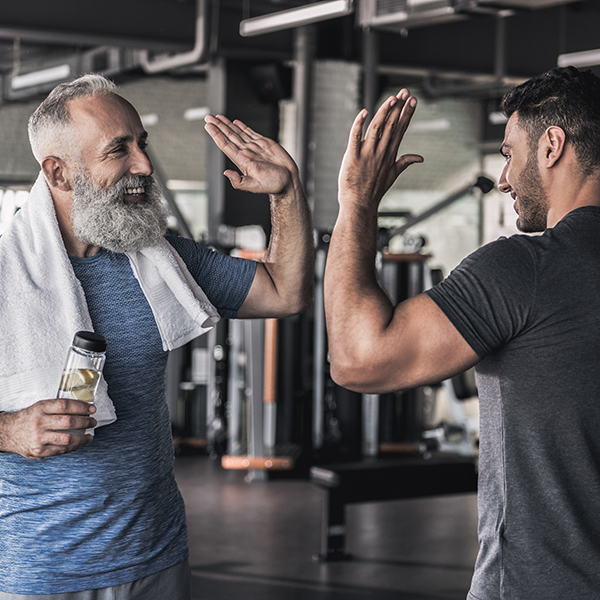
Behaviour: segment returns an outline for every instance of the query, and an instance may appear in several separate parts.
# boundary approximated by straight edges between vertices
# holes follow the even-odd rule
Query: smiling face
[[[506,161],[498,186],[501,192],[509,193],[515,202],[514,207],[518,215],[517,228],[524,232],[538,232],[546,230],[549,207],[548,200],[540,174],[537,159],[537,147],[532,148],[530,144],[529,135],[519,124],[517,112],[510,117],[506,127],[504,140],[500,150]]]
[[[87,244],[106,248],[115,252],[135,251],[156,243],[166,229],[167,219],[165,210],[162,205],[160,188],[152,176],[153,168],[145,150],[147,137],[137,113],[129,103],[115,94],[102,94],[69,102],[69,109],[79,157],[71,163],[71,220],[73,232],[77,239]]]
[[[80,153],[80,160],[96,184],[106,188],[115,183],[125,176],[132,175],[152,175],[153,166],[146,152],[147,134],[135,109],[125,100],[116,94],[106,93],[77,99],[68,103],[72,126]],[[143,193],[138,189],[128,189],[125,200],[132,202],[143,200]]]

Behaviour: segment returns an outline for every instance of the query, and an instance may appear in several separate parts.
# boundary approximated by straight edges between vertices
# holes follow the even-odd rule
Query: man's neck
[[[100,251],[100,247],[85,243],[78,239],[73,232],[71,220],[71,212],[72,202],[69,194],[59,194],[53,189],[52,194],[54,202],[59,229],[68,255],[70,256],[83,258],[93,256]]]
[[[71,240],[68,242],[63,236],[63,238],[68,256],[83,258],[90,257],[96,255],[101,249],[101,247],[83,243],[77,239]]]
[[[586,206],[600,206],[600,176],[596,175],[591,175],[585,178],[574,171],[569,178],[551,183],[545,188],[550,195],[550,205],[547,218],[548,229],[554,226],[563,218],[573,210]]]

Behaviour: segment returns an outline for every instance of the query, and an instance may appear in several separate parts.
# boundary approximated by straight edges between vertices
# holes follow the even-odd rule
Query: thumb
[[[233,188],[237,189],[241,185],[242,181],[242,177],[237,171],[231,170],[227,170],[222,174],[228,178]]]
[[[412,154],[407,154],[401,156],[397,159],[395,164],[396,168],[396,176],[399,175],[411,165],[415,163],[420,163],[424,162],[424,158],[420,155]]]

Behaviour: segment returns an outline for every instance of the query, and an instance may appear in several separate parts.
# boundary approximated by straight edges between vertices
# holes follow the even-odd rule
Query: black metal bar
[[[422,213],[416,216],[408,218],[406,223],[401,226],[390,230],[387,234],[389,240],[392,236],[403,234],[404,232],[418,223],[430,217],[444,208],[455,202],[464,196],[470,193],[476,188],[480,189],[484,194],[488,193],[494,186],[494,182],[490,179],[484,176],[479,176],[475,183],[469,185],[449,196]]]

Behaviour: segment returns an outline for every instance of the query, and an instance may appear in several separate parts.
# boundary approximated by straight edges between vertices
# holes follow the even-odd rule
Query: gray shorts
[[[191,578],[188,560],[174,566],[154,574],[132,582],[116,586],[84,591],[53,594],[13,594],[0,591],[0,600],[167,600],[191,600]]]

